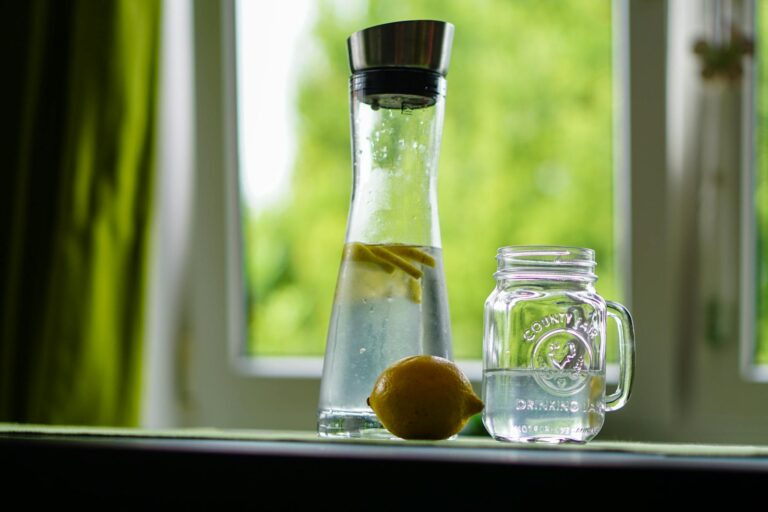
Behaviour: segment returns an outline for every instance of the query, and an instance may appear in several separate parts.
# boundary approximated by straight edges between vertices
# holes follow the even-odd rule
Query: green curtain
[[[102,425],[134,425],[138,422],[148,245],[154,170],[156,90],[161,9],[159,0],[35,0],[22,2],[7,1],[2,4],[2,51],[4,69],[1,101],[3,108],[1,143],[3,167],[0,182],[0,421]]]

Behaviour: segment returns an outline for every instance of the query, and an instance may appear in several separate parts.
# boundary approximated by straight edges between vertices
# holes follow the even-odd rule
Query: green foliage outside
[[[758,105],[757,128],[757,149],[756,153],[758,162],[756,181],[755,201],[757,210],[757,252],[756,257],[758,277],[757,290],[757,338],[755,358],[755,364],[768,364],[768,266],[765,257],[768,253],[768,194],[768,134],[766,130],[768,123],[768,81],[765,75],[768,64],[768,41],[764,38],[758,38],[758,45],[756,49],[758,72],[758,82],[757,99]],[[768,25],[768,6],[759,2],[758,15],[759,34],[763,32]]]
[[[452,21],[456,28],[448,85],[444,131],[439,168],[439,204],[444,258],[456,358],[480,358],[482,347],[483,302],[494,286],[495,254],[499,245],[546,244],[590,247],[597,251],[600,294],[617,299],[612,204],[612,43],[610,2],[507,0],[465,2],[438,0],[391,2],[372,0],[362,12],[349,13],[340,8],[341,3],[321,2],[314,32],[317,47],[312,49],[313,61],[305,70],[298,99],[298,149],[289,198],[281,206],[256,214],[246,206],[243,212],[249,319],[249,351],[259,355],[322,355],[345,232],[352,178],[350,148],[346,39],[352,32],[371,25],[403,19],[431,18]]]

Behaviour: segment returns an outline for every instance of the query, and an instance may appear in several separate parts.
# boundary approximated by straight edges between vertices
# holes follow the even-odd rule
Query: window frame
[[[667,1],[634,2],[618,0],[614,1],[615,85],[627,93],[626,100],[615,102],[619,111],[615,129],[617,238],[624,277],[625,302],[636,319],[638,342],[637,369],[632,402],[618,413],[612,413],[603,430],[603,436],[663,441],[711,440],[717,432],[725,432],[725,440],[744,438],[768,440],[768,412],[749,414],[760,434],[716,415],[700,396],[717,391],[718,382],[707,382],[712,363],[703,362],[692,377],[692,387],[700,401],[687,406],[677,371],[682,363],[677,349],[673,303],[674,290],[668,251],[674,234],[666,227],[670,219],[667,150],[667,30]],[[242,273],[239,258],[239,209],[237,205],[237,152],[234,65],[234,3],[202,0],[195,3],[194,36],[196,51],[196,156],[197,166],[194,228],[187,300],[188,334],[183,352],[187,355],[177,370],[183,397],[178,403],[178,424],[230,427],[313,429],[320,378],[309,378],[302,372],[289,376],[276,376],[242,361],[243,340]],[[736,383],[731,388],[746,393],[748,401],[755,401],[765,389],[752,384]],[[737,357],[732,369],[726,371],[737,375],[739,366]],[[227,338],[228,351],[221,351],[222,336]],[[714,420],[704,429],[702,420]]]
[[[192,312],[190,346],[186,349],[194,353],[182,373],[186,376],[183,395],[193,396],[196,407],[188,406],[180,415],[184,424],[192,425],[215,420],[217,425],[241,427],[243,420],[267,428],[276,428],[272,422],[246,412],[234,412],[220,402],[223,395],[267,396],[270,390],[282,386],[296,391],[292,395],[303,398],[295,401],[291,410],[311,410],[313,424],[322,366],[322,357],[244,357],[245,315],[242,298],[241,221],[239,208],[237,138],[235,5],[234,1],[222,2],[218,8],[209,0],[195,4],[194,35],[198,64],[195,71],[197,124],[196,149],[197,171],[196,214],[203,222],[193,222],[198,229],[192,247],[190,306]],[[458,363],[477,386],[482,376],[482,361],[462,361]],[[222,325],[222,319],[226,325],[228,347],[224,358],[220,352],[220,337],[214,334]],[[617,191],[627,191],[622,183],[621,172],[616,172]],[[614,130],[621,131],[627,128],[620,119],[614,126]],[[224,236],[213,227],[223,223],[226,227]],[[616,198],[616,211],[621,212],[618,206],[627,202]],[[222,318],[220,303],[225,305],[226,317]],[[223,301],[214,301],[213,296],[226,297]],[[207,99],[221,97],[221,104]],[[615,13],[614,22],[625,18]],[[305,416],[301,425],[308,428]],[[287,419],[282,425],[291,425],[291,420]],[[309,409],[306,397],[312,397]],[[628,7],[622,2],[619,11]],[[221,279],[223,265],[226,278]],[[615,100],[617,107],[625,102]],[[213,170],[224,168],[224,173]]]

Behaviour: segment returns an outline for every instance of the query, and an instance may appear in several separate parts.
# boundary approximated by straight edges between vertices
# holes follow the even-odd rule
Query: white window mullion
[[[627,69],[620,77],[628,97],[624,106],[623,122],[627,133],[624,164],[618,171],[619,185],[617,211],[626,215],[624,239],[630,255],[625,261],[630,282],[626,289],[626,301],[635,320],[637,347],[636,369],[632,397],[627,407],[607,417],[603,432],[621,433],[625,437],[663,440],[674,415],[674,346],[672,342],[669,301],[671,277],[668,272],[667,239],[668,212],[666,206],[667,183],[666,140],[666,2],[660,0],[637,2],[621,0],[626,13],[616,31],[625,34]],[[621,180],[625,180],[629,187],[621,187]]]

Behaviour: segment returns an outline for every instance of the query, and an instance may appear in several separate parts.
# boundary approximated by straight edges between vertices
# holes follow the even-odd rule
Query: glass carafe
[[[375,27],[354,34],[349,41],[352,76],[350,81],[353,164],[353,188],[346,236],[330,322],[323,370],[318,417],[318,433],[325,436],[353,437],[387,435],[366,401],[379,374],[395,361],[414,354],[431,354],[451,359],[451,334],[442,259],[437,204],[437,168],[445,99],[445,74],[452,35],[452,25],[441,22],[412,20]]]

